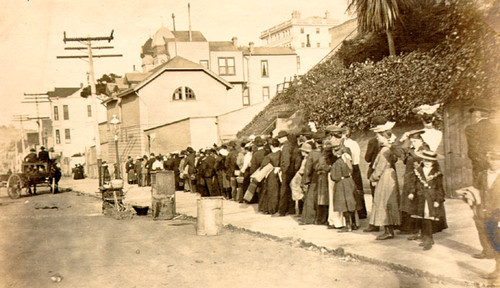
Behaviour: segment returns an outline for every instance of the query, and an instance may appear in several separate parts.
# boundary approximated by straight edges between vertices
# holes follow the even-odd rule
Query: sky
[[[19,124],[12,121],[13,115],[26,114],[36,118],[35,104],[22,104],[24,93],[38,93],[50,91],[57,87],[79,87],[81,83],[87,85],[88,62],[81,59],[56,59],[56,56],[68,55],[77,55],[82,52],[64,50],[64,47],[79,46],[77,42],[63,43],[63,31],[68,37],[109,36],[114,29],[114,39],[111,43],[103,42],[98,44],[114,46],[114,49],[95,51],[104,54],[124,54],[119,58],[100,58],[94,60],[95,78],[100,78],[103,74],[113,73],[119,75],[133,71],[133,65],[139,71],[141,67],[140,51],[145,41],[163,25],[172,30],[172,12],[175,16],[177,30],[188,30],[188,18],[187,5],[190,1],[192,30],[200,30],[208,41],[230,41],[232,37],[237,36],[239,45],[247,45],[251,40],[257,45],[262,45],[259,38],[260,32],[289,19],[293,10],[301,10],[302,17],[323,16],[326,10],[330,11],[331,17],[343,22],[353,17],[346,12],[347,0],[317,0],[313,1],[295,0],[133,0],[126,1],[107,0],[18,0],[14,1],[3,1],[0,11],[0,102],[0,125]],[[50,110],[48,104],[43,104],[40,108],[40,116],[49,116]],[[32,121],[27,128],[36,129],[36,124]]]

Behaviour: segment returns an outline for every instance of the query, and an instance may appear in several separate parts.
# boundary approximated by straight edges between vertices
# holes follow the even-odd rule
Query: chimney
[[[327,10],[326,9],[325,15],[325,19],[329,19],[330,17],[330,12]]]
[[[253,54],[254,50],[254,42],[249,42],[249,50],[250,54]]]
[[[238,38],[236,37],[234,37],[231,39],[232,41],[233,46],[238,47],[237,43],[238,45]]]
[[[190,10],[190,4],[188,1],[188,13],[189,29],[189,40],[191,43],[192,39],[191,23]]]
[[[292,19],[297,19],[301,18],[301,14],[300,11],[296,10],[292,11]]]

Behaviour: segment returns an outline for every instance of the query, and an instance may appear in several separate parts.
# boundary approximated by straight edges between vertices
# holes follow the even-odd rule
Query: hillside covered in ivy
[[[401,11],[401,20],[394,29],[394,34],[397,56],[388,56],[387,41],[383,32],[360,35],[353,40],[345,41],[340,49],[332,56],[303,75],[284,92],[277,95],[264,110],[251,121],[242,131],[242,135],[259,132],[251,130],[256,121],[261,121],[267,110],[285,104],[303,112],[306,121],[315,121],[320,127],[336,122],[343,122],[357,130],[363,130],[368,127],[373,116],[382,115],[393,121],[401,123],[410,123],[416,121],[411,109],[418,105],[441,103],[445,106],[454,103],[469,104],[480,97],[492,99],[499,96],[499,75],[500,55],[498,47],[498,33],[488,20],[488,15],[477,7],[474,1],[457,0],[453,1],[413,1]]]

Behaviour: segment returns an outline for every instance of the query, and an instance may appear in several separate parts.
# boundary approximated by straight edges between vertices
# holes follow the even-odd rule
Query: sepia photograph
[[[500,0],[250,0],[86,0],[4,0],[0,14],[0,176],[0,287],[193,287],[277,288],[282,287],[381,287],[385,288],[500,287]]]

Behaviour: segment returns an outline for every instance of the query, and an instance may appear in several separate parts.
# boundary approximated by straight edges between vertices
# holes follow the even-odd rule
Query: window
[[[191,88],[187,87],[185,87],[185,99],[188,100],[195,100],[196,98],[194,92]]]
[[[269,75],[268,60],[261,60],[261,77],[269,77]]]
[[[303,41],[301,44],[302,49],[303,48],[305,47],[305,43]]]
[[[172,100],[182,100],[182,87],[178,87],[174,92],[172,98]]]
[[[303,34],[304,34],[304,28],[300,28],[300,33]]]
[[[68,105],[63,105],[63,114],[64,120],[69,120],[69,110]]]
[[[320,34],[320,28],[316,28],[316,34]]]
[[[172,96],[172,100],[176,101],[183,100],[195,100],[196,98],[194,91],[191,88],[187,87],[179,86],[174,92]]]
[[[235,62],[234,57],[220,57],[218,58],[219,70],[219,75],[235,75]]]
[[[68,143],[71,141],[70,130],[71,129],[65,129],[65,142]]]
[[[208,60],[200,60],[200,65],[201,65],[206,68],[209,69],[209,64]]]
[[[262,90],[263,100],[268,100],[270,99],[269,94],[269,88],[268,86],[264,86],[263,88],[262,86]]]
[[[250,99],[249,88],[247,87],[245,87],[243,91],[243,106],[249,106],[250,104]]]
[[[300,69],[300,56],[297,56],[297,69]]]
[[[58,106],[54,106],[54,119],[55,121],[59,120]]]
[[[92,109],[91,105],[87,105],[87,113],[88,117],[92,117]]]
[[[320,46],[320,42],[317,42],[317,48],[318,48],[322,47]]]
[[[61,144],[60,132],[57,128],[55,131],[56,139],[56,144]]]

